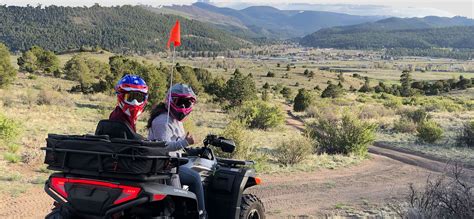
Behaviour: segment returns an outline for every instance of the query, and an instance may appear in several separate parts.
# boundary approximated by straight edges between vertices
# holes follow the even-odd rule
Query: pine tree
[[[227,81],[224,96],[230,103],[231,106],[236,106],[240,105],[245,101],[252,100],[256,98],[257,91],[255,83],[251,75],[243,76],[240,70],[236,69],[232,77]]]
[[[401,85],[401,89],[400,94],[405,97],[408,97],[413,95],[413,91],[411,87],[411,84],[413,80],[411,76],[410,72],[405,70],[406,71],[403,71],[400,79]]]
[[[324,98],[336,98],[342,95],[345,92],[338,86],[333,84],[329,84],[323,92],[322,91],[321,97]]]
[[[312,101],[312,97],[311,93],[303,88],[298,90],[298,93],[294,99],[294,103],[293,107],[294,111],[299,112],[301,112],[305,110],[311,105]]]
[[[17,73],[17,72],[11,64],[10,61],[10,54],[8,49],[4,44],[0,43],[0,88],[4,87],[11,83],[15,80]]]

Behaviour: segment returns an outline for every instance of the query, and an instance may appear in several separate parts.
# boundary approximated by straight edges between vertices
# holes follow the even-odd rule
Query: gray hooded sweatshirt
[[[183,123],[174,118],[171,114],[168,119],[168,113],[163,113],[153,119],[151,128],[149,128],[148,140],[157,141],[166,141],[166,148],[171,152],[177,152],[182,150],[188,146],[188,142],[185,138],[186,134],[183,125]]]

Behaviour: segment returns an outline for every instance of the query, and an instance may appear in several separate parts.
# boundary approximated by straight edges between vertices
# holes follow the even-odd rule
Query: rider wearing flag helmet
[[[136,122],[139,116],[143,111],[147,103],[148,95],[148,87],[145,82],[140,76],[127,74],[121,78],[115,87],[116,92],[118,101],[117,105],[115,109],[110,115],[109,119],[123,122],[131,127],[133,131],[136,131]]]

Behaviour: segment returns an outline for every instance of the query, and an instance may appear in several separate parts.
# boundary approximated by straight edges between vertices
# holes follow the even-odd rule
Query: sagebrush
[[[283,141],[276,147],[274,152],[274,156],[277,162],[285,166],[297,164],[301,162],[308,156],[313,153],[313,142],[308,138],[304,136],[296,136]]]
[[[345,114],[342,118],[335,121],[323,118],[321,118],[316,122],[312,123],[307,126],[307,133],[315,139],[319,147],[319,151],[331,154],[354,154],[360,156],[366,156],[368,151],[368,147],[375,139],[375,133],[377,125],[373,123],[365,122],[351,115]]]
[[[449,176],[445,174],[435,178],[428,178],[424,188],[418,189],[414,185],[410,185],[409,190],[409,194],[406,200],[408,207],[399,207],[397,210],[399,214],[402,218],[474,218],[474,188],[472,182],[469,182],[466,177],[462,168],[458,165],[454,165]]]
[[[417,133],[418,131],[417,137],[418,137],[420,141],[428,143],[435,143],[435,142],[440,140],[443,136],[443,130],[438,123],[435,122],[430,120],[419,124],[417,128]]]

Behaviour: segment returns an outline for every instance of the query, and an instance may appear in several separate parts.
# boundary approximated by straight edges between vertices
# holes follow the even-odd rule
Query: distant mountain
[[[356,49],[379,48],[429,48],[440,47],[463,48],[474,48],[474,20],[462,17],[446,18],[433,16],[422,18],[390,18],[371,23],[342,27],[326,28],[306,36],[301,39],[300,43],[304,46],[331,48]]]
[[[435,15],[437,16],[452,17],[456,15],[441,9],[437,9],[433,4],[433,8],[427,7],[413,7],[412,5],[400,6],[372,5],[374,4],[337,4],[339,3],[331,4],[298,3],[272,3],[271,6],[282,10],[291,10],[320,11],[324,11],[348,14],[352,15],[369,16],[401,17],[422,17]],[[228,7],[240,10],[249,7],[258,5],[257,4],[245,3],[238,3],[222,2],[213,4],[220,7]],[[465,4],[467,7],[468,3]],[[270,3],[265,3],[269,5]]]
[[[176,19],[181,19],[181,33],[183,45],[178,49],[200,51],[237,49],[243,47],[248,46],[249,42],[206,24],[195,20],[191,20],[174,15],[153,13],[138,6],[102,7],[97,5],[90,7],[65,7],[51,6],[43,8],[39,7],[28,7],[4,6],[0,5],[0,13],[2,17],[0,21],[0,42],[4,43],[12,50],[28,50],[32,45],[37,45],[53,51],[63,51],[80,48],[82,46],[98,46],[116,52],[136,52],[140,53],[164,51],[169,32]]]
[[[355,25],[340,27],[333,28],[333,30],[345,31],[380,30],[397,30],[418,29],[422,29],[440,27],[463,26],[474,26],[474,20],[464,17],[452,17],[454,18],[443,17],[429,16],[422,18],[401,18],[393,17],[385,19],[370,23],[366,23]]]
[[[376,16],[358,16],[329,12],[313,11],[291,10],[281,10],[268,6],[254,6],[239,10],[228,8],[218,7],[204,3],[196,3],[190,6],[176,6],[164,7],[156,10],[156,12],[177,14],[183,16],[192,18],[204,22],[212,23],[218,27],[239,34],[247,34],[250,38],[257,37],[280,38],[280,39],[300,37],[318,30],[324,28],[336,26],[351,25],[379,20],[384,17]],[[219,18],[215,17],[220,14]]]

